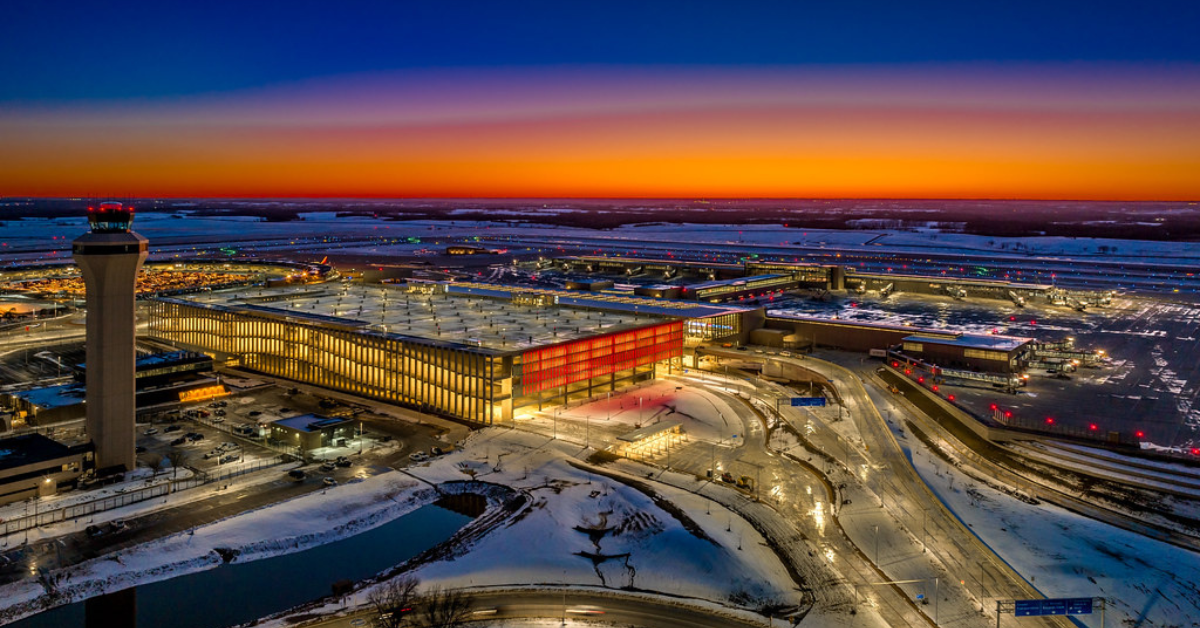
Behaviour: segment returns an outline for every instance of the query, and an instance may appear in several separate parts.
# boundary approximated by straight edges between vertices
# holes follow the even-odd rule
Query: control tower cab
[[[134,213],[134,208],[129,205],[125,205],[119,202],[103,202],[96,206],[88,206],[88,220],[92,233],[126,233],[130,231]]]

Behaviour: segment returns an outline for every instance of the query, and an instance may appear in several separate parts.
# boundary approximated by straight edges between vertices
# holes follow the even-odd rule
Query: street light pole
[[[923,508],[922,531],[922,539],[923,553],[927,553],[927,518],[929,509],[927,508]]]

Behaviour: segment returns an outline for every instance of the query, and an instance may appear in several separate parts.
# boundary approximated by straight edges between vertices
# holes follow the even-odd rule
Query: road
[[[838,519],[860,546],[874,550],[877,542],[882,550],[876,564],[894,580],[937,578],[951,600],[973,600],[993,609],[995,599],[1036,598],[1042,595],[1001,559],[940,502],[918,475],[888,427],[891,419],[880,415],[879,407],[889,416],[900,411],[876,389],[874,399],[860,375],[840,365],[807,358],[804,365],[827,376],[845,397],[849,412],[865,444],[840,462],[847,466],[858,465],[861,458],[870,459],[861,484],[875,494],[876,503],[844,509]],[[1069,625],[1060,618],[1044,618],[1043,625]],[[827,449],[835,455],[848,449],[827,445]],[[965,618],[972,613],[960,610],[954,613]]]
[[[645,628],[759,628],[770,625],[788,625],[782,620],[773,623],[768,617],[758,621],[750,621],[728,614],[719,614],[710,607],[688,606],[685,601],[675,601],[657,597],[624,594],[615,591],[599,593],[576,589],[552,590],[517,590],[499,591],[470,591],[473,617],[479,620],[494,619],[537,618],[563,619],[566,625],[593,625],[587,619],[599,619],[619,625],[630,625]],[[373,611],[365,610],[343,617],[302,624],[306,628],[349,628],[369,626]]]

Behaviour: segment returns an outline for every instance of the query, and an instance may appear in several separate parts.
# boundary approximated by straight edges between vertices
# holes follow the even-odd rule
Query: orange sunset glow
[[[916,68],[898,76],[861,70],[848,76],[816,73],[696,71],[623,77],[593,70],[460,75],[369,76],[167,102],[100,101],[97,105],[38,109],[11,106],[0,111],[0,130],[7,148],[0,156],[0,194],[59,196],[133,191],[146,196],[485,197],[846,197],[1190,200],[1200,198],[1200,83],[1191,71],[1149,76],[1100,71],[1062,82],[1051,71],[1037,77]]]

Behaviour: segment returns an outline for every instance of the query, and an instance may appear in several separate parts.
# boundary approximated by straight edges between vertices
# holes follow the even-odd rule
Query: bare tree
[[[166,458],[171,464],[173,471],[173,477],[177,478],[178,469],[185,463],[187,456],[183,451],[173,449],[166,454]]]
[[[419,610],[420,624],[430,628],[449,628],[460,625],[470,617],[471,600],[462,590],[446,589],[436,586],[428,591],[422,598]]]
[[[407,617],[411,613],[420,581],[416,577],[409,575],[404,575],[393,579],[371,591],[368,596],[368,604],[376,611],[372,623],[373,628],[397,628],[404,625]]]
[[[164,459],[159,456],[151,456],[146,460],[146,464],[152,471],[154,476],[157,476],[163,466]]]

